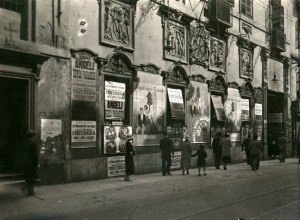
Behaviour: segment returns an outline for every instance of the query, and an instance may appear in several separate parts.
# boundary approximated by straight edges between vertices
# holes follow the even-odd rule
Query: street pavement
[[[118,177],[74,183],[39,186],[35,189],[36,195],[32,197],[26,197],[21,193],[19,185],[0,186],[0,219],[129,219],[234,219],[232,210],[236,210],[236,215],[242,214],[249,216],[259,216],[266,211],[255,213],[251,210],[237,209],[230,206],[237,207],[244,202],[254,201],[253,195],[268,195],[281,196],[281,191],[292,187],[294,191],[287,204],[293,204],[298,210],[300,199],[300,165],[294,157],[281,164],[277,159],[262,161],[259,171],[252,171],[249,166],[243,163],[229,165],[227,171],[217,170],[213,167],[207,167],[207,176],[197,176],[197,169],[190,169],[190,175],[182,175],[180,170],[173,171],[171,176],[163,176],[159,173],[155,173],[133,176],[131,181],[125,182],[122,177]],[[290,219],[300,219],[300,213],[291,212]],[[276,204],[270,203],[270,210],[274,210]],[[253,203],[264,204],[262,198]],[[274,198],[268,198],[268,201],[278,201]],[[281,219],[273,217],[269,219]],[[258,183],[259,187],[253,186]],[[287,205],[286,209],[292,207]]]

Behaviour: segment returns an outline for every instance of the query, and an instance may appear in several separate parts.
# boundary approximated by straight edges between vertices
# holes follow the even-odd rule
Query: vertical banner
[[[216,116],[218,121],[225,121],[226,117],[225,115],[224,108],[222,100],[222,97],[220,96],[215,95],[211,95],[212,102],[215,110]]]
[[[96,101],[96,64],[94,60],[94,57],[88,53],[84,51],[79,51],[74,54],[71,58],[72,70],[71,68],[72,74],[72,87],[71,94],[72,100],[87,101]]]
[[[189,89],[187,95],[187,109],[186,113],[187,121],[188,133],[190,137],[191,142],[194,143],[209,142],[209,108],[208,91],[208,87],[206,83],[202,83],[193,81],[191,81],[189,85]]]
[[[119,126],[108,125],[104,127],[103,131],[104,133],[103,137],[104,141],[104,154],[116,154],[125,153],[126,146],[125,148],[125,146],[127,137],[133,136],[132,135],[132,127],[130,126],[125,125]]]
[[[241,98],[238,89],[228,88],[228,94],[227,99],[224,104],[224,108],[226,117],[225,126],[227,132],[232,133],[236,133],[236,135],[233,135],[235,140],[235,141],[240,140],[239,136],[241,128]]]
[[[125,93],[126,87],[125,83],[121,83],[112,81],[105,81],[105,119],[119,119],[121,120],[125,118]]]
[[[134,144],[140,146],[151,145],[155,145],[159,144],[160,139],[164,124],[164,115],[165,109],[164,100],[165,100],[163,83],[160,75],[138,71],[137,76],[139,79],[139,84],[136,83],[136,88],[134,94],[134,101],[135,105],[133,107],[133,131],[135,135]]]
[[[71,136],[71,142],[96,142],[96,121],[72,121]]]
[[[241,117],[242,121],[249,121],[250,119],[250,110],[249,103],[249,99],[241,99],[241,109],[242,113]]]
[[[180,89],[178,89],[168,88],[168,96],[171,108],[171,110],[172,118],[181,119],[185,119],[185,114],[184,103],[182,94],[182,90]]]
[[[125,156],[117,156],[113,157],[107,157],[107,165],[108,171],[107,169],[108,175],[108,177],[122,176],[125,175]]]

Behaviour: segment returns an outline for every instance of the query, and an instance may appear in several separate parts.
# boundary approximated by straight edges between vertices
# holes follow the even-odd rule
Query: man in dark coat
[[[256,134],[253,135],[253,139],[250,143],[249,146],[252,164],[252,170],[254,171],[258,170],[259,166],[260,158],[260,152],[263,152],[263,147],[261,142],[256,139],[258,139],[258,135]]]
[[[129,181],[130,180],[129,177],[130,175],[134,175],[135,171],[134,164],[133,156],[135,156],[135,152],[132,143],[133,137],[128,137],[130,138],[127,138],[125,146],[126,146],[125,157],[125,174],[124,179],[125,181]]]
[[[220,145],[221,137],[222,133],[220,132],[218,132],[216,136],[216,137],[213,138],[212,146],[215,160],[215,167],[216,169],[220,169],[221,158],[222,154],[222,149]]]
[[[38,153],[37,144],[35,138],[36,134],[33,130],[29,130],[27,133],[27,140],[24,153],[24,173],[26,185],[26,190],[27,196],[31,196],[34,195],[34,185],[37,179],[37,168],[39,163],[38,162]]]
[[[285,162],[286,152],[287,145],[287,141],[285,136],[285,132],[282,132],[280,136],[277,141],[279,149],[280,157],[279,156],[280,162]]]
[[[252,164],[250,162],[250,156],[249,145],[251,140],[251,136],[252,135],[248,134],[247,138],[243,140],[242,149],[243,152],[245,150],[246,155],[247,165],[248,165]]]
[[[170,171],[171,163],[171,153],[174,157],[174,153],[172,141],[168,138],[168,136],[166,132],[164,132],[164,138],[160,140],[160,146],[159,146],[161,150],[162,164],[162,175],[165,176],[166,174],[171,175]]]

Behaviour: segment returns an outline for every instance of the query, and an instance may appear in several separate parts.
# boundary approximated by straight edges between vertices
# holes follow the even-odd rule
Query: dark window
[[[241,13],[248,17],[252,18],[252,0],[241,0],[240,5],[241,9]]]
[[[24,0],[0,0],[0,8],[3,8],[8,10],[13,11],[20,13],[24,12],[23,11],[24,5]]]
[[[95,102],[83,101],[73,100],[72,103],[72,120],[79,121],[95,121],[96,119],[96,109]]]

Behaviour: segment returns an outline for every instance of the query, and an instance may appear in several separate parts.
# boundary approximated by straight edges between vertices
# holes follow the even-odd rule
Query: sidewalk
[[[132,181],[125,182],[123,177],[115,177],[103,179],[87,181],[71,183],[60,184],[54,185],[44,185],[36,187],[36,193],[35,197],[44,200],[80,194],[104,191],[139,185],[163,181],[176,178],[174,177],[183,178],[181,170],[175,170],[171,172],[173,176],[162,176],[161,173],[153,173],[141,175],[133,176],[131,178]],[[240,163],[234,164],[228,166],[229,171],[217,170],[213,167],[207,167],[207,172],[208,176],[216,174],[221,175],[220,171],[226,174],[226,172],[239,171],[248,172],[251,168],[245,164],[247,163]],[[261,167],[276,165],[283,165],[276,159],[274,160],[269,160],[261,161]],[[1,187],[6,189],[7,194],[8,190],[19,191],[19,187],[13,186],[8,186],[6,187]],[[190,176],[196,176],[198,172],[197,167],[190,170]],[[289,158],[291,159],[287,159],[285,163],[295,163],[298,161],[294,158]],[[4,191],[0,190],[0,197],[3,192]]]
[[[35,197],[39,199],[44,200],[66,197],[82,194],[104,191],[111,190],[119,190],[125,187],[130,187],[139,185],[159,182],[168,180],[176,178],[188,178],[187,176],[183,176],[181,170],[175,170],[170,172],[173,174],[170,176],[164,176],[160,173],[153,173],[141,175],[133,176],[131,177],[131,181],[126,182],[122,177],[115,177],[103,179],[79,182],[51,185],[47,185],[37,186],[35,190],[36,192]],[[227,171],[217,170],[213,167],[207,167],[207,172],[208,176],[216,174],[220,177],[217,179],[222,179],[222,177],[226,177],[231,176],[232,178],[237,177],[244,175],[243,173],[248,173],[252,169],[245,163],[240,163],[236,164],[229,165]],[[288,158],[285,163],[279,163],[278,159],[272,160],[266,160],[260,162],[260,167],[273,166],[272,171],[276,166],[282,166],[285,164],[293,163],[293,164],[297,163],[297,158]],[[16,185],[12,186],[4,186],[0,187],[0,198],[4,193],[6,196],[10,196],[8,194],[14,195],[19,194],[23,196],[19,189],[20,187]],[[198,171],[196,167],[190,170],[190,176],[197,176]],[[227,175],[231,173],[235,175]],[[260,171],[255,171],[258,173]]]

